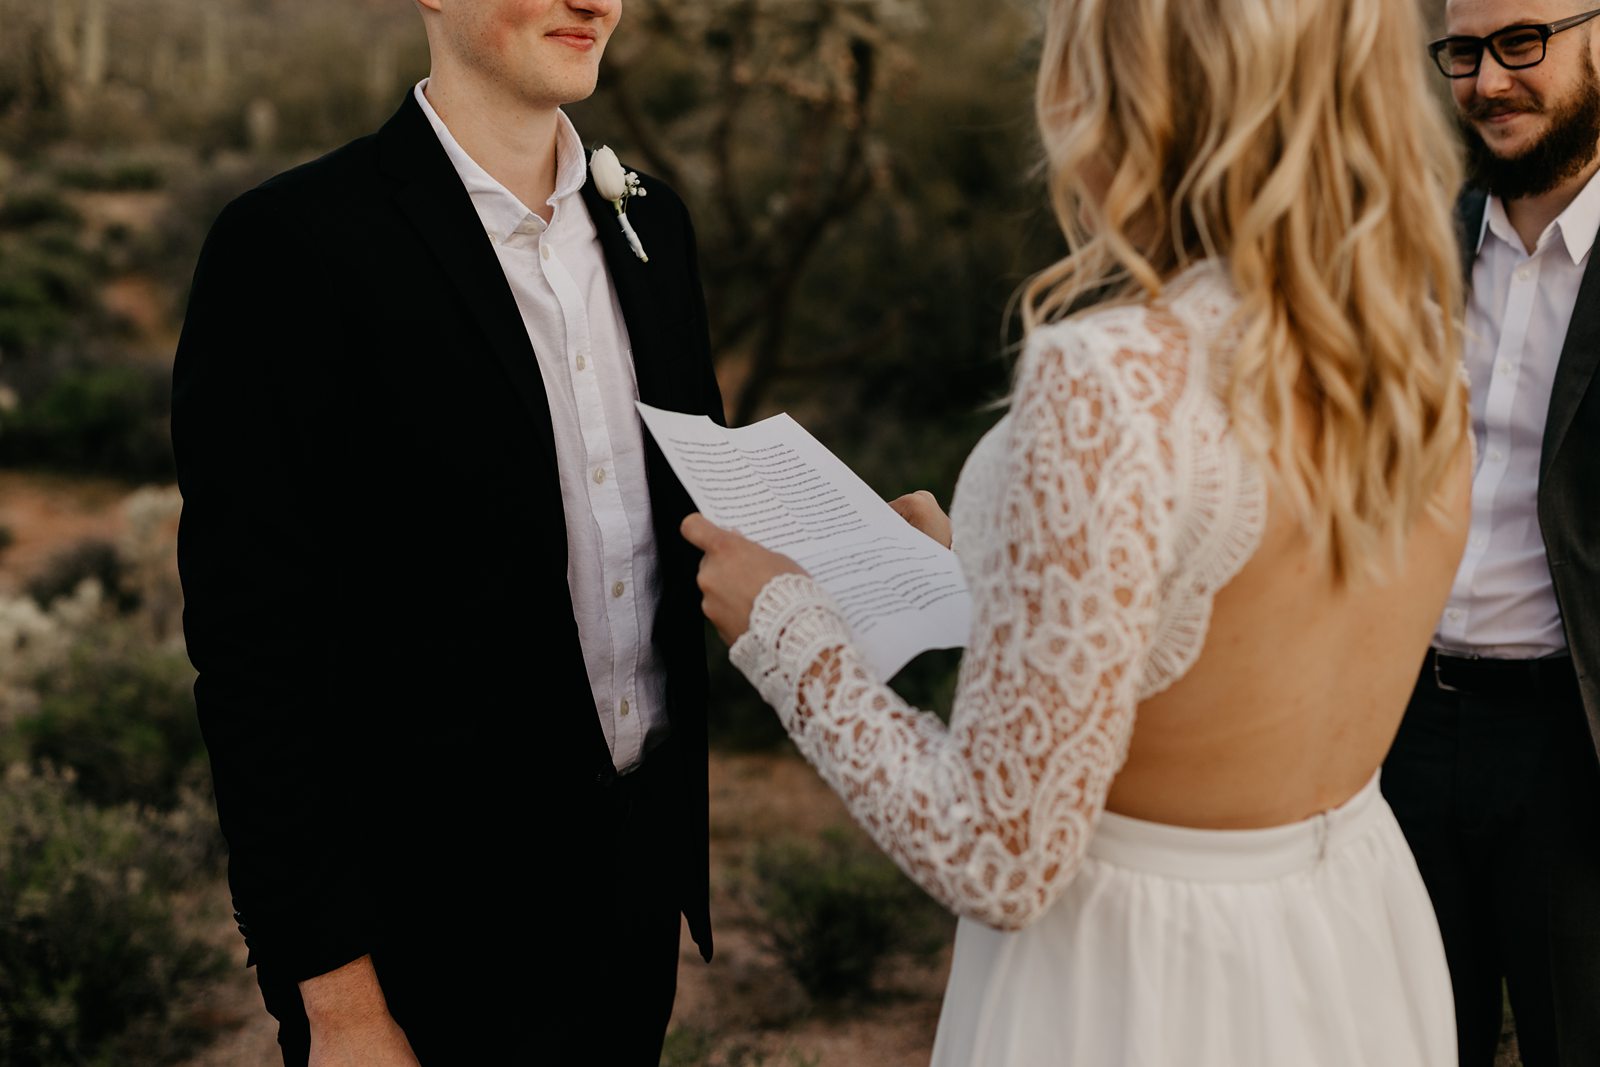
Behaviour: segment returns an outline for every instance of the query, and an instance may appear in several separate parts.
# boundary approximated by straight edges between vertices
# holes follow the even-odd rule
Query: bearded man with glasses
[[[1462,1067],[1490,1067],[1496,1050],[1506,983],[1525,1067],[1600,1064],[1600,530],[1600,274],[1592,253],[1600,223],[1600,33],[1600,12],[1566,0],[1450,0],[1446,35],[1429,49],[1451,88],[1467,150],[1470,186],[1458,204],[1469,293],[1466,348],[1477,459],[1468,545],[1410,706],[1383,771],[1383,789],[1405,832],[1436,907],[1454,988]]]

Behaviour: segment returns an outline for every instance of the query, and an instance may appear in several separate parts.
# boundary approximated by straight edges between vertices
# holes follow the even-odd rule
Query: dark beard
[[[1495,155],[1466,116],[1457,115],[1467,149],[1468,182],[1505,201],[1543,195],[1582,171],[1600,152],[1600,80],[1592,63],[1586,60],[1584,78],[1570,99],[1549,112],[1552,122],[1544,137],[1518,156],[1506,158]]]

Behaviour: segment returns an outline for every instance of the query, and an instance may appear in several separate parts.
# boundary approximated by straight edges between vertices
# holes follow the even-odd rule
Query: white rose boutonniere
[[[647,191],[640,186],[639,174],[624,170],[613,150],[606,146],[601,146],[591,154],[591,173],[597,189],[603,198],[609,201],[615,206],[621,226],[631,249],[642,262],[648,262],[648,257],[626,214],[626,202],[633,196],[645,196]]]

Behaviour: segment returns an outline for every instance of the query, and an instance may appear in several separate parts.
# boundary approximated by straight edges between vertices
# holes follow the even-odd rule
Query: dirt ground
[[[0,526],[9,532],[11,543],[0,550],[0,594],[16,595],[28,577],[36,572],[57,552],[87,538],[115,540],[122,532],[123,520],[119,505],[131,491],[126,484],[109,480],[0,470]]]

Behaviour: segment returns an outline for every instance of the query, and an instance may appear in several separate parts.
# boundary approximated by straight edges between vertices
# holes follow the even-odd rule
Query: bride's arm
[[[948,730],[935,715],[909,707],[866,666],[835,603],[805,574],[781,574],[766,583],[730,656],[774,708],[803,754],[847,803],[853,815],[912,878],[953,911],[997,927],[1015,930],[1043,913],[1074,874],[1131,737],[1138,680],[1154,626],[1171,525],[1171,450],[1164,441],[1172,404],[1182,387],[1180,360],[1119,348],[1102,335],[1068,323],[1039,332],[1023,355],[1007,433],[996,535],[962,547],[973,581],[974,621]]]

